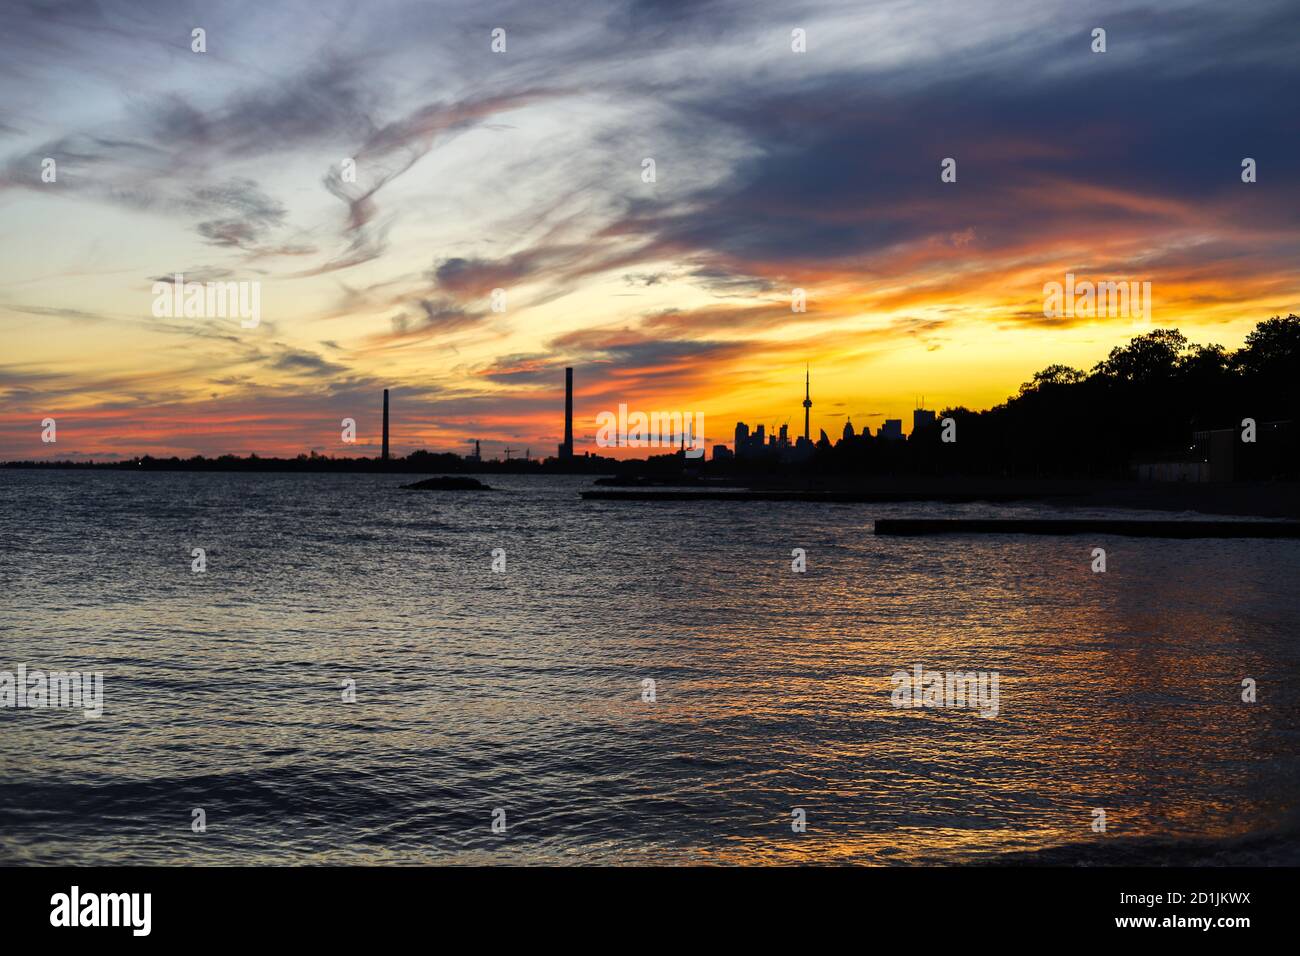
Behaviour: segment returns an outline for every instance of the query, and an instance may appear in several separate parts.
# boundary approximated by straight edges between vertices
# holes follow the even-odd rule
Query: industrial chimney
[[[569,459],[573,457],[573,367],[566,367],[566,374],[565,431],[564,441],[561,451],[561,459]]]
[[[387,461],[389,458],[389,390],[384,388],[383,399],[383,415],[382,438],[382,460]]]

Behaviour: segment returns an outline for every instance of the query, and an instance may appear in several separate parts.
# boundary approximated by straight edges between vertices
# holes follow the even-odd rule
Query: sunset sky
[[[393,388],[393,448],[467,451],[470,441],[552,455],[562,437],[563,367],[576,367],[577,451],[593,450],[596,414],[619,407],[704,412],[708,443],[729,442],[735,421],[801,430],[804,365],[812,365],[814,436],[909,415],[922,394],[929,407],[995,405],[1052,362],[1087,368],[1129,337],[1160,326],[1233,348],[1258,320],[1300,310],[1300,10],[1292,0],[1080,4],[1050,0],[925,0],[829,2],[219,2],[73,0],[5,6],[0,43],[0,459],[212,454],[374,454],[383,387]],[[243,329],[237,317],[155,318],[153,284],[178,272],[190,280],[260,281],[262,323]],[[1152,318],[1044,318],[1043,286],[1066,276],[1152,282]],[[357,419],[358,443],[341,443],[342,418]],[[57,444],[40,442],[44,417],[58,421]],[[957,182],[940,182],[943,158],[957,159]],[[1257,160],[1258,182],[1241,182],[1243,158]],[[807,290],[807,312],[791,312],[792,289]],[[191,52],[193,28],[206,30],[207,53]],[[791,51],[793,29],[806,30],[807,53]],[[57,181],[42,182],[42,159],[56,160]],[[506,311],[491,311],[492,289],[506,289]],[[1091,51],[1095,27],[1106,29],[1106,53]],[[506,52],[491,51],[493,29],[505,29]],[[355,184],[339,173],[346,158],[356,160]],[[656,182],[643,182],[644,159],[654,159]]]

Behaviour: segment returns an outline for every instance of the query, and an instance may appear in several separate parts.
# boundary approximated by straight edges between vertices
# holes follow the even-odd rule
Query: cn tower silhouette
[[[805,421],[804,436],[805,440],[810,440],[810,409],[812,405],[810,397],[810,384],[808,367],[806,365],[806,391],[805,398],[802,404],[805,410]]]

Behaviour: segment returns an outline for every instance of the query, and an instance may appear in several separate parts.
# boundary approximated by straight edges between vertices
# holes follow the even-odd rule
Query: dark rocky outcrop
[[[440,476],[401,486],[403,489],[422,490],[475,491],[488,491],[494,489],[474,478],[466,477]]]

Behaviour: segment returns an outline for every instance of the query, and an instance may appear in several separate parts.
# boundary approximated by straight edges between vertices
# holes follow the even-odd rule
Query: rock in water
[[[400,486],[405,489],[424,490],[477,491],[494,490],[489,486],[485,485],[476,479],[467,477],[459,477],[441,476],[423,480],[416,483]]]

